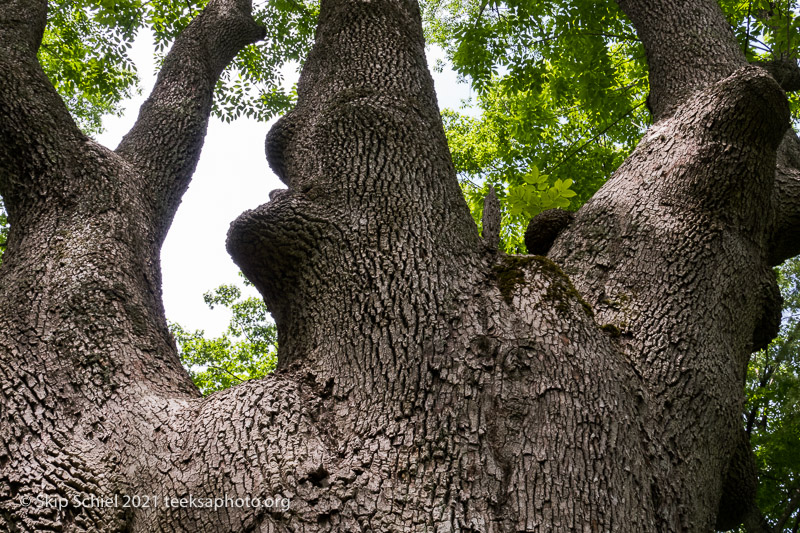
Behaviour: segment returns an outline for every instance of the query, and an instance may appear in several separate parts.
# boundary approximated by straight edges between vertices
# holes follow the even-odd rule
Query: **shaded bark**
[[[800,207],[800,151],[800,141],[794,131],[788,130],[778,152],[778,161],[772,197],[772,204],[773,226],[771,232],[769,248],[769,264],[777,265],[790,258],[800,254]]]
[[[167,58],[165,69],[135,128],[116,154],[81,134],[35,59],[46,21],[46,1],[24,2],[14,0],[0,5],[0,188],[12,227],[0,275],[0,520],[0,531],[122,531],[131,520],[127,509],[58,509],[24,504],[22,498],[103,496],[143,490],[154,460],[154,433],[176,407],[200,396],[179,363],[174,342],[166,327],[161,299],[159,256],[161,241],[199,156],[216,76],[241,46],[262,34],[253,30],[249,2],[215,1],[185,31]],[[198,70],[205,71],[206,85],[196,84]],[[168,97],[176,88],[182,99]]]
[[[267,160],[289,188],[233,222],[227,243],[231,254],[264,296],[277,322],[280,348],[277,374],[201,399],[180,367],[160,303],[159,247],[199,155],[216,76],[239,48],[263,34],[250,20],[248,1],[214,0],[178,40],[134,129],[113,153],[80,135],[34,60],[44,21],[43,3],[0,5],[0,192],[7,201],[13,229],[0,274],[0,529],[30,531],[709,531],[729,504],[724,488],[736,470],[745,366],[769,306],[770,262],[794,249],[795,241],[777,237],[796,217],[792,178],[774,187],[776,163],[786,156],[787,102],[778,84],[762,69],[745,65],[714,2],[621,1],[637,25],[651,64],[656,123],[611,181],[584,207],[545,256],[506,256],[480,238],[458,188],[427,67],[418,8],[413,0],[323,0],[315,45],[300,77],[298,106],[274,127],[266,141]],[[137,495],[152,495],[157,503],[141,508],[24,505],[24,498]],[[214,508],[169,506],[168,499],[224,497],[290,501],[289,508],[224,505]]]

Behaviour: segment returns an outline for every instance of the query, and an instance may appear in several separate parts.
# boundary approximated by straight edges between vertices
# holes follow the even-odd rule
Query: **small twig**
[[[757,43],[761,45],[764,50],[771,53],[772,49],[768,45],[756,37],[751,35],[750,37],[749,35],[749,40]]]
[[[479,9],[476,19],[476,25],[478,21],[479,22],[482,17],[483,13],[485,9],[488,4],[488,0],[483,0],[483,1]]]
[[[480,187],[470,179],[466,177],[460,177],[459,180],[463,183],[467,183],[470,185],[471,185],[477,189],[481,189],[481,187]]]
[[[227,370],[227,369],[215,366],[210,366],[207,368],[223,372],[229,375],[234,379],[239,380],[237,381],[242,382],[246,381]]]
[[[792,515],[800,506],[800,488],[798,488],[787,504],[787,506],[783,514],[776,524],[775,531],[782,531],[786,523]]]
[[[635,111],[635,110],[644,105],[644,101],[640,103],[632,108],[602,130],[575,150],[564,157],[554,166],[547,169],[547,173],[551,173],[569,159],[578,153],[591,143],[595,141],[603,135],[609,130]],[[573,146],[577,143],[573,143]]]
[[[601,32],[589,32],[575,31],[574,35],[585,35],[590,36],[612,38],[625,41],[640,42],[639,38],[635,36],[603,33]],[[530,45],[540,44],[545,42],[554,40],[559,38],[572,30],[566,30],[556,34],[544,37],[530,43]]]

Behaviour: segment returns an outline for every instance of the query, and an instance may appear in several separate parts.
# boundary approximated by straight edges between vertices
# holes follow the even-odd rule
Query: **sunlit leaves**
[[[498,192],[504,212],[503,244],[507,251],[521,252],[525,224],[532,215],[552,207],[576,209],[600,187],[634,147],[649,119],[643,104],[648,89],[643,50],[630,24],[623,18],[613,2],[556,2],[460,0],[427,0],[423,10],[428,38],[446,50],[456,71],[475,88],[478,97],[458,110],[443,111],[444,124],[454,162],[469,205],[480,209],[480,197],[491,183]],[[525,178],[541,169],[549,178],[532,183]]]
[[[137,91],[138,76],[129,56],[131,44],[138,33],[146,30],[153,34],[157,56],[163,58],[176,37],[205,6],[208,0],[122,0],[54,0],[49,3],[48,24],[39,53],[40,63],[80,126],[89,133],[96,133],[102,130],[101,117],[106,114],[122,114],[120,103]],[[274,0],[254,3],[254,16],[268,30],[265,39],[244,49],[232,62],[217,85],[214,114],[227,122],[244,115],[265,121],[288,110],[296,98],[293,88],[284,86],[282,72],[286,66],[298,63],[306,54],[312,43],[318,8],[317,0]]]
[[[297,97],[293,88],[284,87],[282,72],[286,65],[298,64],[306,55],[313,41],[313,34],[319,9],[317,0],[275,0],[254,2],[254,18],[266,28],[267,33],[264,39],[243,49],[233,60],[217,83],[213,114],[228,122],[243,116],[265,121],[289,110]],[[206,1],[192,3],[190,9],[185,1],[158,0],[146,20],[154,34],[157,52],[162,57],[177,36],[205,5]]]
[[[233,313],[227,331],[219,337],[206,339],[203,331],[188,332],[177,324],[170,324],[170,329],[178,345],[181,361],[200,390],[206,395],[227,388],[247,380],[263,378],[274,370],[277,363],[277,333],[275,325],[271,322],[263,300],[253,297],[243,298],[240,289],[234,285],[223,285],[203,296],[208,307],[223,306]]]
[[[565,181],[558,180],[551,186],[548,181],[548,176],[540,173],[537,167],[533,167],[523,178],[524,182],[519,185],[509,187],[507,198],[510,216],[524,215],[528,219],[545,210],[556,208],[567,208],[570,204],[570,198],[576,196],[575,192],[569,189],[573,182],[569,179]]]
[[[128,50],[138,28],[142,22],[138,14],[141,9],[140,2],[97,2],[60,0],[49,4],[48,23],[38,55],[39,61],[75,119],[84,130],[90,133],[98,132],[101,128],[101,119],[103,114],[121,114],[120,102],[134,93],[138,79],[134,66],[128,55]]]

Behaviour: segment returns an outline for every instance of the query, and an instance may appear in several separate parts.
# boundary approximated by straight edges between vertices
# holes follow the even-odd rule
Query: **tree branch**
[[[778,151],[775,181],[772,197],[772,203],[774,214],[774,222],[769,249],[769,261],[771,265],[776,265],[791,257],[800,254],[800,197],[800,141],[794,131],[790,129],[786,133]]]
[[[800,487],[794,491],[794,493],[789,501],[782,516],[778,521],[775,527],[775,531],[782,531],[787,521],[791,518],[793,513],[800,507]]]
[[[693,92],[728,76],[745,63],[745,59],[733,34],[716,1],[706,0],[617,0],[620,7],[631,19],[644,45],[648,60],[651,90],[648,102],[655,122],[670,115],[685,98]]]
[[[41,196],[60,186],[60,181],[53,179],[53,169],[63,168],[64,158],[87,140],[75,124],[59,96],[42,70],[36,58],[46,23],[47,2],[43,1],[30,2],[14,0],[0,6],[0,193],[5,197],[10,220],[14,223],[20,213],[26,210],[25,196]],[[28,195],[34,189],[36,194]]]
[[[45,0],[30,1],[12,0],[5,3],[0,11],[0,45],[5,49],[21,49],[35,54],[41,42],[46,24],[47,4]]]
[[[632,20],[644,44],[650,69],[651,92],[648,101],[655,122],[668,117],[689,94],[725,77],[745,63],[745,59],[716,2],[712,1],[666,0],[649,1],[633,0],[619,0],[619,5]],[[774,226],[770,247],[770,264],[778,264],[784,260],[800,253],[800,238],[796,229],[800,226],[800,145],[795,134],[789,131],[779,150],[772,204],[774,211]],[[767,69],[785,90],[796,90],[800,85],[800,73],[793,61],[779,61],[761,66]]]
[[[673,113],[650,128],[633,153],[606,184],[578,212],[575,223],[560,235],[547,256],[563,267],[584,299],[593,306],[596,323],[617,325],[628,356],[652,393],[649,413],[664,430],[658,437],[677,444],[667,455],[677,458],[714,440],[720,448],[730,450],[740,427],[742,386],[747,361],[768,300],[764,290],[775,278],[764,262],[764,243],[755,241],[753,235],[766,237],[767,223],[762,213],[769,212],[775,155],[789,121],[788,104],[777,83],[760,68],[745,66],[729,77],[697,93]],[[680,482],[687,490],[687,506],[708,496],[695,490],[697,469],[685,463],[670,472],[671,481]],[[672,426],[669,421],[687,413],[697,417],[696,426],[709,430],[703,437],[692,428]],[[719,301],[738,301],[735,317],[732,308],[720,314]]]
[[[265,29],[254,21],[251,14],[252,2],[248,0],[212,0],[198,17],[181,33],[167,56],[152,93],[142,107],[136,124],[123,139],[116,151],[133,164],[144,178],[151,182],[148,188],[156,219],[161,222],[155,233],[158,239],[163,239],[182,195],[186,188],[199,158],[212,105],[214,88],[222,71],[243,47],[264,37]]]

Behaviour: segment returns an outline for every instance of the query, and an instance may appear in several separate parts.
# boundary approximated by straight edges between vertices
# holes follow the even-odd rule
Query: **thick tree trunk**
[[[34,61],[44,22],[44,3],[8,2],[0,6],[0,192],[7,202],[13,229],[0,275],[0,527],[10,531],[707,531],[713,528],[734,468],[744,372],[755,334],[768,324],[769,264],[798,251],[795,238],[782,237],[798,215],[796,173],[774,186],[777,150],[788,124],[787,102],[777,83],[758,67],[745,67],[713,2],[623,1],[645,41],[651,65],[668,65],[675,46],[691,41],[699,25],[718,27],[701,42],[721,51],[712,69],[702,60],[652,77],[658,121],[613,179],[585,206],[546,256],[506,257],[480,238],[458,190],[425,60],[418,8],[413,0],[323,0],[316,43],[301,76],[298,107],[278,123],[267,138],[268,161],[288,186],[265,205],[242,215],[232,226],[227,247],[262,292],[278,324],[280,369],[274,376],[201,399],[179,364],[161,310],[158,250],[198,157],[216,76],[240,47],[260,37],[245,0],[214,0],[177,42],[138,123],[114,153],[81,136]],[[116,505],[76,506],[90,496],[117,499]],[[145,507],[121,507],[133,495],[149,496]],[[673,30],[668,41],[658,37],[661,22]]]

